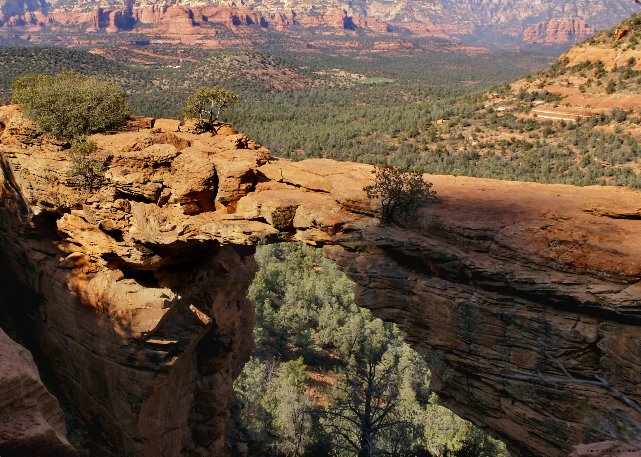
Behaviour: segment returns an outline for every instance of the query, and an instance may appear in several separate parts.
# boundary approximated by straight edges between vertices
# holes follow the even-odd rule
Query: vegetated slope
[[[323,157],[376,163],[397,149],[411,146],[402,137],[408,137],[419,141],[426,137],[419,134],[430,127],[431,117],[459,102],[454,97],[470,93],[475,89],[487,87],[497,82],[512,79],[524,73],[523,65],[531,66],[535,57],[546,62],[549,56],[517,51],[508,51],[469,56],[433,52],[429,54],[410,58],[388,58],[381,56],[357,61],[346,57],[332,57],[322,54],[287,54],[288,58],[316,70],[334,65],[366,76],[393,78],[394,84],[369,87],[359,85],[331,91],[298,91],[294,93],[252,94],[235,109],[225,114],[225,118],[245,133],[270,148],[274,154],[289,157]]]
[[[101,55],[110,60],[139,67],[142,62],[144,67],[181,69],[180,73],[175,71],[172,79],[178,80],[183,79],[187,85],[205,84],[209,81],[215,81],[219,84],[231,85],[237,90],[281,91],[315,87],[331,87],[350,83],[352,78],[345,79],[324,77],[305,68],[301,68],[274,53],[268,53],[259,51],[229,50],[222,52],[208,51],[197,48],[179,49],[175,47],[136,46],[132,48],[125,47],[113,48],[106,47],[94,48],[88,52]]]
[[[240,91],[285,91],[316,87],[327,88],[337,85],[349,83],[349,80],[345,81],[336,79],[324,78],[308,70],[294,67],[280,57],[266,53],[241,51],[231,53],[217,54],[187,67],[184,77],[189,85],[201,84],[205,81],[218,81],[227,86],[231,86]]]
[[[418,85],[438,85],[462,87],[469,89],[479,89],[486,88],[495,83],[516,79],[526,73],[545,68],[556,59],[557,54],[515,50],[509,51],[487,51],[468,55],[461,52],[443,52],[431,48],[440,46],[446,49],[452,42],[445,40],[425,39],[414,41],[419,52],[407,56],[397,55],[391,52],[363,55],[359,52],[338,55],[323,53],[279,52],[280,57],[301,66],[308,66],[316,71],[324,69],[339,68],[355,73],[363,74],[369,77],[381,77],[393,79],[396,83]]]
[[[278,117],[277,109],[256,103],[249,109],[252,114],[228,113],[235,123],[272,149],[273,153],[295,158],[316,156],[378,164],[388,164],[418,169],[424,172],[549,183],[621,185],[641,188],[640,104],[641,58],[636,58],[641,17],[634,16],[617,27],[604,32],[574,48],[549,68],[511,84],[499,84],[484,92],[451,98],[420,96],[408,97],[399,86],[395,104],[378,104],[378,98],[364,95],[353,103],[345,103],[335,94],[322,94],[322,104],[331,101],[332,110],[323,119],[318,111],[305,114],[304,103],[317,104],[317,95],[304,102],[279,96],[279,102],[288,105],[291,118]],[[261,115],[261,109],[270,109],[270,127]],[[622,30],[625,25],[630,29],[622,38],[616,39],[616,29]],[[286,122],[294,122],[291,131],[283,128]],[[610,56],[605,60],[600,60],[591,56]]]
[[[126,66],[89,53],[62,48],[18,47],[0,47],[0,102],[6,103],[11,99],[10,88],[15,79],[30,74],[40,73],[54,75],[64,71],[74,70],[87,75],[101,76],[107,78],[120,78],[120,83],[126,83],[137,76],[137,71]]]
[[[0,103],[7,103],[11,100],[10,86],[16,78],[32,73],[56,74],[62,71],[73,70],[86,74],[104,77],[123,87],[132,106],[133,112],[158,117],[178,117],[187,97],[198,87],[216,85],[241,93],[250,93],[289,90],[318,87],[330,87],[343,84],[354,84],[350,80],[319,75],[304,69],[295,68],[279,57],[259,52],[237,52],[215,53],[200,61],[183,63],[179,66],[156,65],[150,66],[121,64],[87,52],[60,48],[20,47],[0,48]]]
[[[31,73],[54,74],[64,70],[76,70],[82,73],[99,75],[110,79],[124,88],[135,113],[161,117],[181,117],[181,108],[189,94],[197,87],[218,85],[237,92],[247,102],[248,116],[254,114],[249,107],[256,103],[273,103],[266,94],[308,91],[354,87],[355,93],[345,90],[341,96],[351,103],[360,96],[361,88],[356,83],[357,75],[389,78],[417,88],[426,86],[443,88],[445,94],[451,94],[450,86],[456,86],[454,92],[460,94],[476,87],[487,87],[496,82],[517,77],[528,69],[540,69],[540,54],[519,52],[494,52],[475,56],[430,51],[411,57],[363,56],[352,54],[340,57],[324,54],[282,52],[272,53],[253,51],[194,51],[152,46],[137,47],[136,55],[146,60],[162,62],[155,65],[135,65],[113,62],[104,57],[82,51],[54,48],[26,47],[0,48],[0,103],[8,103],[11,97],[10,84],[18,77]],[[404,103],[403,97],[394,102],[384,95],[379,101],[372,99],[369,103],[376,105]],[[332,108],[316,105],[306,108],[316,113],[323,113]],[[105,54],[115,58],[126,51],[115,47],[115,55]],[[290,116],[285,110],[276,114],[275,121],[281,116]]]
[[[0,103],[9,103],[11,99],[11,85],[15,79],[26,75],[39,73],[52,75],[71,70],[108,79],[119,85],[125,90],[129,100],[133,106],[134,112],[144,111],[148,107],[160,113],[163,109],[181,102],[183,97],[177,100],[174,93],[168,92],[160,97],[158,93],[168,86],[172,76],[171,69],[159,67],[132,66],[114,62],[103,57],[86,52],[54,47],[8,47],[0,49]],[[156,103],[153,107],[147,104]]]
[[[323,257],[322,250],[295,242],[261,247],[255,257],[260,267],[248,295],[256,305],[257,321],[254,332],[257,349],[234,385],[242,404],[237,420],[249,429],[255,440],[251,450],[252,455],[335,455],[339,445],[349,445],[333,433],[333,427],[340,419],[333,415],[337,401],[348,401],[344,394],[359,394],[348,387],[347,392],[336,389],[361,365],[373,361],[374,353],[382,350],[385,355],[373,363],[380,374],[384,369],[393,373],[392,385],[374,384],[371,391],[378,395],[387,390],[394,404],[389,422],[401,422],[403,427],[383,429],[373,443],[378,449],[414,450],[410,455],[426,457],[430,455],[498,457],[507,455],[504,446],[438,404],[438,396],[429,390],[430,378],[429,365],[443,363],[438,354],[420,354],[410,348],[402,339],[403,334],[396,326],[373,317],[370,311],[357,307],[354,301],[353,284],[331,261]],[[342,432],[349,437],[354,431],[353,424],[342,423]],[[364,412],[363,405],[352,405],[360,409]]]

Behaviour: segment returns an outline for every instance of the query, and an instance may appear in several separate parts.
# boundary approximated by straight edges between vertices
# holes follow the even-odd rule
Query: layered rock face
[[[28,455],[47,457],[78,457],[77,453],[65,438],[66,432],[62,411],[55,397],[48,392],[42,383],[37,368],[29,351],[13,341],[0,328],[0,454],[7,457],[16,457]]]
[[[596,28],[591,26],[581,18],[569,17],[567,18],[555,18],[548,21],[541,22],[533,26],[527,28],[523,33],[523,40],[527,42],[538,43],[555,44],[580,41],[593,35],[597,32]]]
[[[370,309],[380,318],[397,322],[407,333],[412,345],[429,353],[436,375],[431,384],[446,405],[458,414],[499,434],[515,455],[563,457],[572,451],[572,444],[594,442],[600,438],[585,428],[579,402],[586,400],[601,413],[608,404],[629,410],[595,387],[576,385],[553,386],[510,379],[510,375],[535,376],[538,371],[551,378],[566,378],[547,355],[554,357],[581,380],[600,374],[635,401],[641,400],[640,379],[641,350],[639,345],[640,277],[641,195],[637,191],[609,188],[579,188],[561,185],[544,185],[440,176],[429,177],[440,194],[440,202],[423,209],[420,219],[408,230],[386,227],[369,227],[360,232],[361,239],[351,245],[325,247],[326,251],[356,283],[357,303]]]
[[[584,38],[627,17],[635,11],[634,6],[623,0],[610,1],[594,0],[584,2],[561,0],[547,2],[505,1],[405,0],[401,1],[375,0],[358,1],[326,0],[320,2],[267,0],[249,0],[241,3],[219,0],[170,2],[105,0],[96,3],[82,0],[56,0],[46,3],[18,0],[0,0],[0,27],[24,27],[33,31],[52,25],[82,25],[87,33],[104,30],[110,33],[130,30],[135,23],[154,24],[154,30],[142,29],[142,33],[166,35],[171,34],[216,34],[210,24],[222,24],[233,30],[241,26],[256,25],[269,29],[299,33],[301,29],[315,29],[320,27],[338,34],[361,33],[449,37],[466,37],[466,41],[484,43],[486,35],[495,37],[493,42],[500,42],[500,38],[521,36],[524,42],[534,44],[568,44]]]
[[[322,246],[355,283],[357,302],[385,320],[397,322],[407,333],[410,344],[428,354],[433,366],[432,386],[451,409],[507,442],[515,456],[565,456],[573,444],[598,440],[585,426],[579,402],[587,399],[599,413],[613,402],[604,392],[590,386],[552,386],[508,377],[515,374],[561,376],[546,354],[553,356],[580,378],[600,374],[636,402],[641,400],[639,335],[641,195],[627,189],[517,183],[448,176],[429,176],[439,194],[438,202],[424,208],[410,227],[380,226],[374,216],[379,206],[361,190],[371,181],[371,166],[317,159],[294,162],[271,158],[267,150],[229,128],[214,137],[173,131],[176,124],[139,122],[133,132],[92,136],[106,165],[105,180],[94,190],[73,187],[67,173],[72,167],[62,146],[34,134],[12,106],[0,110],[2,173],[1,242],[13,287],[26,298],[10,311],[19,328],[28,326],[57,380],[88,422],[99,425],[117,452],[130,456],[224,455],[222,431],[234,397],[231,384],[252,349],[253,306],[244,297],[256,267],[252,257],[254,245],[292,239]]]
[[[253,348],[251,336],[255,317],[252,304],[244,296],[256,270],[252,247],[245,244],[248,232],[259,238],[260,227],[227,224],[186,215],[181,205],[188,207],[201,199],[213,203],[214,189],[223,188],[226,177],[218,177],[214,163],[209,164],[207,150],[227,150],[205,146],[187,151],[190,141],[169,134],[133,133],[97,139],[111,165],[106,177],[110,184],[94,194],[69,186],[67,154],[59,146],[23,137],[29,126],[7,108],[2,108],[2,180],[1,241],[4,265],[11,276],[6,287],[15,289],[15,300],[7,305],[19,328],[28,329],[60,388],[88,422],[100,428],[121,456],[221,455],[222,435],[230,406],[235,400],[232,384]],[[237,186],[266,158],[266,150],[255,147],[229,164],[221,155],[218,170],[239,171]],[[164,211],[156,204],[160,199],[167,202]],[[240,138],[229,140],[232,150]],[[204,235],[215,229],[219,235]]]

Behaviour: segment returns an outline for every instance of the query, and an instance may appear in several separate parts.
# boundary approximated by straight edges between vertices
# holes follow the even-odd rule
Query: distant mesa
[[[215,0],[200,2],[182,2],[170,5],[138,1],[113,7],[119,3],[100,3],[93,9],[88,9],[80,2],[52,1],[53,8],[30,3],[18,8],[18,2],[0,0],[0,29],[23,28],[29,31],[37,31],[48,27],[81,26],[76,31],[117,33],[134,30],[147,35],[217,35],[216,25],[222,25],[237,33],[241,27],[253,26],[257,29],[296,33],[308,31],[341,35],[380,35],[430,37],[449,39],[459,37],[483,45],[483,35],[496,37],[503,36],[519,37],[524,44],[557,45],[577,42],[594,34],[597,30],[624,18],[635,10],[632,6],[619,5],[620,0],[614,0],[615,7],[598,4],[592,9],[574,8],[573,16],[565,16],[567,10],[545,10],[545,6],[524,4],[508,8],[500,3],[497,7],[500,14],[485,6],[459,4],[449,5],[448,0],[439,0],[431,6],[422,0],[417,0],[415,6],[398,1],[393,12],[382,9],[369,0],[362,3],[368,6],[359,9],[339,0],[326,1],[311,5],[298,1],[289,2],[287,8],[270,1],[261,2],[249,1],[239,6],[231,6]],[[546,20],[530,25],[535,17],[548,17]],[[567,0],[568,7],[574,0]]]
[[[523,34],[523,41],[531,43],[558,44],[580,41],[594,35],[598,30],[594,27],[590,26],[587,22],[580,18],[576,17],[566,17],[562,18],[554,18],[547,21],[540,22],[533,26],[526,28]]]

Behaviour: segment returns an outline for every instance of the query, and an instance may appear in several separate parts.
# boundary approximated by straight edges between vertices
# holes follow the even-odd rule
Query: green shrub
[[[606,87],[605,91],[607,94],[611,94],[615,92],[616,88],[616,84],[614,80],[611,79],[608,83]]]
[[[87,156],[91,154],[97,150],[97,146],[94,142],[86,140],[83,138],[76,140],[72,141],[70,150],[70,154],[74,155]]]
[[[79,186],[90,189],[94,187],[98,182],[102,180],[104,174],[103,170],[104,166],[103,162],[91,157],[91,154],[97,150],[97,146],[94,142],[88,141],[83,138],[78,140],[73,141],[69,152],[69,156],[74,165],[68,174],[69,180]]]
[[[70,412],[64,412],[64,420],[67,433],[67,438],[70,444],[71,444],[81,457],[88,457],[91,455],[89,450],[85,447],[88,443],[88,430],[81,424],[76,415]]]
[[[298,359],[287,362],[281,364],[282,369],[280,375],[285,377],[289,380],[290,384],[302,388],[309,378],[309,376],[306,370],[306,366],[304,363],[303,357],[299,357]]]
[[[63,72],[54,77],[45,75],[30,75],[17,79],[12,86],[12,102],[18,104],[26,116],[34,121],[40,131],[69,139],[74,139],[122,125],[129,119],[130,109],[123,91],[111,82],[73,72]]]
[[[618,122],[623,122],[626,120],[627,116],[626,112],[619,108],[616,108],[613,112],[613,116],[615,121]]]
[[[397,167],[378,167],[372,172],[376,175],[374,184],[364,188],[369,198],[380,198],[382,206],[380,220],[384,223],[390,223],[395,220],[409,218],[415,215],[419,208],[426,203],[436,199],[436,192],[431,190],[432,183],[425,181],[420,173],[413,171],[404,171]]]

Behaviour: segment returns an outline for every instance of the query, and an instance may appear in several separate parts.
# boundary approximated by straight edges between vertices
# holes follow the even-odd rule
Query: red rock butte
[[[40,8],[30,11],[24,11],[19,8],[8,8],[0,14],[0,29],[23,29],[36,32],[48,27],[63,35],[69,33],[60,30],[60,26],[75,26],[87,33],[105,31],[110,34],[130,31],[135,23],[150,26],[137,29],[138,34],[179,36],[183,37],[216,35],[219,31],[211,24],[221,24],[236,32],[242,27],[253,25],[282,32],[292,32],[298,34],[301,30],[322,27],[339,35],[349,35],[357,32],[385,36],[402,34],[425,37],[452,38],[475,33],[475,28],[470,25],[470,18],[464,16],[444,23],[441,14],[432,12],[431,19],[395,21],[355,14],[351,16],[343,9],[337,8],[306,10],[283,9],[260,12],[249,6],[227,6],[153,5],[135,3],[129,8],[103,8],[97,7],[90,11],[70,5],[50,10]],[[515,36],[520,35],[524,42],[539,44],[561,44],[577,42],[594,34],[597,30],[580,17],[555,17],[524,28],[522,24],[523,17],[518,17],[509,34]],[[488,24],[494,22],[494,14],[489,13]]]
[[[355,27],[380,33],[388,33],[387,23],[376,18],[348,17],[344,10],[331,10],[308,14],[291,10],[285,10],[265,16],[260,14],[250,7],[207,6],[203,7],[162,6],[158,5],[124,9],[114,9],[96,8],[90,12],[81,12],[70,10],[54,10],[46,14],[41,11],[18,13],[11,15],[0,13],[0,26],[7,28],[22,27],[43,27],[57,24],[68,25],[75,24],[87,26],[86,32],[94,32],[103,29],[109,33],[130,30],[131,21],[156,26],[151,30],[142,30],[146,33],[183,34],[208,34],[208,24],[221,24],[231,29],[241,26],[256,25],[266,28],[271,27],[281,32],[295,26],[306,28],[323,26],[339,30]],[[429,35],[424,29],[424,34]]]
[[[138,118],[126,132],[91,136],[98,146],[96,157],[106,163],[104,182],[92,191],[74,186],[68,175],[72,165],[62,144],[31,133],[32,125],[12,106],[0,107],[0,244],[2,251],[4,306],[18,333],[28,332],[33,349],[42,353],[53,380],[86,421],[99,426],[121,456],[223,456],[223,431],[235,395],[231,386],[253,348],[254,308],[245,295],[256,271],[255,245],[293,239],[320,246],[355,283],[356,302],[382,319],[398,323],[412,346],[442,359],[433,369],[431,386],[450,409],[506,442],[514,456],[567,456],[575,444],[600,440],[584,423],[579,401],[586,400],[601,414],[613,400],[593,386],[550,385],[511,378],[510,374],[562,376],[545,355],[552,355],[577,376],[589,378],[598,373],[635,401],[641,401],[639,318],[641,291],[641,194],[635,190],[611,187],[579,187],[429,175],[439,196],[407,227],[380,225],[375,216],[379,206],[361,190],[373,179],[369,165],[318,159],[295,162],[270,157],[268,150],[224,125],[217,135],[180,132],[179,122]],[[65,445],[58,422],[52,419],[49,445]]]
[[[589,25],[583,19],[575,17],[568,17],[564,18],[554,18],[547,21],[540,22],[535,25],[526,28],[523,33],[523,40],[527,42],[552,44],[555,43],[564,43],[571,42],[574,38],[574,41],[579,41],[588,38],[596,33],[597,29]]]

